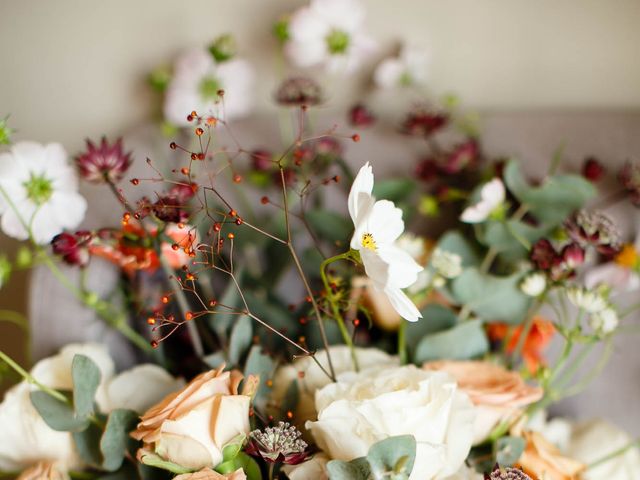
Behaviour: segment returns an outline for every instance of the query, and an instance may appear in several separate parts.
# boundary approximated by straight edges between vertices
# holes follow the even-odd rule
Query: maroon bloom
[[[456,146],[447,156],[441,166],[441,170],[447,174],[456,174],[467,168],[475,166],[479,157],[479,149],[475,140],[469,140]]]
[[[570,243],[563,248],[561,254],[562,260],[565,265],[571,270],[575,269],[584,263],[585,259],[585,252],[583,248],[576,243]]]
[[[618,177],[620,182],[629,194],[631,201],[636,207],[640,207],[640,162],[626,162],[622,169],[620,171]]]
[[[622,246],[620,233],[613,221],[606,215],[599,211],[593,211],[581,210],[572,218],[565,223],[565,227],[569,235],[573,241],[584,247],[590,246],[595,248],[600,253],[606,256],[611,256],[618,252]]]
[[[188,201],[194,196],[197,189],[197,184],[185,185],[181,184],[173,187],[164,195],[159,198],[151,207],[151,209],[157,218],[165,222],[179,223],[187,221],[189,217]]]
[[[440,169],[438,164],[436,160],[428,156],[419,162],[416,168],[416,176],[421,180],[425,182],[429,182],[436,179],[440,173]]]
[[[246,452],[251,455],[259,457],[270,463],[283,463],[291,465],[299,464],[307,458],[308,454],[307,450],[308,446],[306,442],[300,438],[302,434],[296,427],[281,421],[274,427],[268,427],[263,430],[255,430],[250,433],[250,441],[246,448]]]
[[[605,169],[603,165],[594,157],[588,157],[584,162],[582,168],[582,173],[585,178],[592,182],[596,182],[600,180],[605,173]]]
[[[300,106],[305,105],[309,106],[316,105],[322,102],[322,91],[318,83],[307,77],[292,77],[283,81],[280,85],[275,95],[275,99],[280,105],[289,106]]]
[[[105,137],[103,137],[98,147],[90,140],[86,139],[87,147],[87,151],[77,156],[75,160],[82,178],[93,183],[104,183],[102,182],[116,183],[121,180],[131,164],[131,152],[125,153],[123,150],[122,139],[120,138],[114,143],[110,145]]]
[[[531,250],[530,257],[531,260],[538,269],[545,271],[549,270],[558,263],[559,257],[554,247],[548,239],[542,238],[537,241],[533,246]]]
[[[419,107],[408,113],[402,125],[402,131],[407,134],[418,136],[428,137],[442,128],[448,123],[448,117],[445,113],[433,112],[429,111],[423,107]]]
[[[266,171],[270,170],[274,167],[274,163],[272,160],[272,156],[271,152],[265,149],[256,149],[250,153],[251,160],[253,169],[257,171]]]
[[[352,126],[364,128],[364,127],[368,127],[375,123],[376,118],[372,111],[368,109],[365,105],[361,104],[357,104],[351,108],[348,114],[349,122]]]
[[[51,242],[53,253],[62,257],[62,260],[69,265],[84,267],[88,264],[90,258],[89,245],[93,237],[90,231],[79,231],[75,233],[64,232],[57,235],[53,238]]]

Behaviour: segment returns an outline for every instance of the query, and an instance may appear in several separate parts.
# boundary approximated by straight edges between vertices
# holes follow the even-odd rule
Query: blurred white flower
[[[190,124],[186,117],[194,110],[200,115],[212,115],[219,118],[229,119],[241,117],[248,114],[252,106],[252,91],[254,80],[254,72],[250,64],[246,60],[236,58],[221,62],[216,62],[211,54],[203,49],[196,49],[185,52],[176,63],[174,74],[167,88],[164,106],[164,116],[168,121],[177,126],[186,126]],[[218,94],[219,90],[225,90],[223,99]]]
[[[461,221],[468,223],[480,223],[484,221],[501,208],[504,202],[506,193],[504,185],[500,179],[495,178],[483,186],[480,192],[481,199],[477,203],[466,208],[460,217]]]
[[[566,293],[568,298],[573,305],[591,314],[600,312],[609,306],[607,300],[598,289],[591,289],[574,286],[566,289]]]
[[[428,58],[427,54],[423,49],[415,47],[404,46],[397,57],[392,57],[384,59],[376,68],[374,74],[374,81],[377,86],[381,88],[392,88],[413,85],[423,84],[426,80],[426,74]]]
[[[286,474],[289,480],[307,480],[311,479],[316,480],[329,480],[327,465],[330,459],[323,453],[318,453],[309,459],[297,465],[283,465],[283,470]]]
[[[612,307],[608,307],[591,315],[589,323],[594,330],[606,335],[614,331],[618,327],[619,320],[617,312]]]
[[[289,37],[284,47],[286,55],[296,65],[300,67],[309,67],[321,65],[331,71],[352,71],[358,67],[368,55],[374,51],[376,46],[375,42],[363,32],[363,26],[365,13],[363,4],[358,0],[312,0],[309,5],[301,8],[292,14],[288,27],[288,33]]]
[[[438,274],[444,278],[451,279],[458,277],[462,272],[462,259],[460,255],[437,248],[433,252],[431,260],[431,264]]]
[[[545,290],[547,285],[546,276],[542,273],[536,272],[526,276],[521,283],[520,286],[521,291],[527,295],[533,297],[537,297],[542,294]]]
[[[356,228],[350,244],[352,249],[359,251],[367,276],[372,280],[375,289],[385,294],[396,311],[408,321],[416,321],[422,317],[416,306],[402,290],[416,282],[418,273],[424,269],[408,253],[397,247],[394,243],[405,229],[401,210],[388,200],[376,201],[372,195],[374,180],[371,166],[367,162],[360,170],[353,183],[348,200],[349,213]]]
[[[615,256],[614,260],[591,268],[585,275],[584,281],[587,288],[594,288],[600,285],[606,285],[616,290],[623,292],[633,291],[640,288],[640,277],[639,273],[640,265],[640,235],[637,235],[636,245],[629,244],[625,244],[619,253]]]
[[[62,145],[55,143],[44,145],[33,142],[20,142],[13,145],[10,152],[0,154],[0,202],[1,228],[7,235],[22,240],[29,238],[29,229],[35,242],[42,244],[50,242],[53,237],[66,229],[76,228],[84,218],[88,202],[78,193],[78,179],[75,171],[67,162],[68,156]]]

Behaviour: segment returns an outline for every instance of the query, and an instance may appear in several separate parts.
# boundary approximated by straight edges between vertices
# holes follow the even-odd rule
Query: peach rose
[[[206,468],[197,472],[185,474],[178,475],[172,480],[246,480],[247,478],[243,470],[239,469],[229,474],[221,474],[213,470]]]
[[[476,420],[474,426],[474,444],[478,444],[485,440],[494,428],[504,421],[516,421],[521,414],[522,408],[541,399],[543,395],[543,389],[526,384],[519,373],[508,370],[498,365],[481,361],[437,361],[427,363],[422,367],[429,370],[439,370],[447,372],[455,378],[460,388],[467,393],[477,410]]]
[[[519,460],[518,464],[526,473],[534,478],[539,478],[547,480],[579,480],[581,472],[585,470],[585,465],[573,459],[562,455],[558,448],[544,438],[540,433],[531,431],[526,431],[522,433],[526,443],[526,447]]]
[[[17,480],[68,480],[69,476],[64,472],[62,472],[54,462],[40,462],[21,473]]]
[[[147,411],[131,436],[144,442],[144,448],[138,451],[139,461],[145,462],[144,458],[150,454],[158,455],[163,459],[193,470],[215,467],[223,460],[222,450],[224,446],[240,434],[248,435],[249,431],[249,411],[252,391],[256,384],[254,378],[249,378],[242,393],[238,394],[238,388],[243,376],[239,371],[223,372],[223,366],[218,369],[206,372],[196,377],[181,390],[170,395]]]

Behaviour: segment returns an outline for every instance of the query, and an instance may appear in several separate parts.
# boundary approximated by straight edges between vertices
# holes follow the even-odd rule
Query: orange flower
[[[555,328],[552,323],[540,316],[536,316],[523,345],[522,354],[525,364],[531,373],[535,373],[538,369],[540,365],[544,363],[542,352],[551,340],[555,332]],[[506,353],[513,353],[518,345],[524,326],[523,324],[514,328],[506,324],[500,323],[495,323],[488,326],[488,335],[492,341],[508,341],[506,348]]]

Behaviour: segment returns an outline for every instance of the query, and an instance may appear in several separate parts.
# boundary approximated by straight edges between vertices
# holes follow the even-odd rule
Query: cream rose
[[[247,478],[243,470],[239,469],[234,472],[227,474],[221,474],[213,470],[206,468],[197,472],[185,474],[178,475],[172,480],[246,480]]]
[[[476,420],[474,426],[474,445],[480,443],[486,439],[494,428],[504,421],[516,421],[522,412],[522,408],[541,399],[543,394],[543,389],[526,384],[519,373],[508,370],[498,365],[487,362],[477,361],[438,361],[427,363],[422,367],[428,370],[444,371],[454,377],[461,389],[467,393],[477,409]]]
[[[329,462],[329,458],[324,453],[318,453],[309,459],[297,465],[287,465],[283,466],[283,470],[287,475],[290,480],[306,480],[310,479],[319,480],[329,480],[327,469],[327,463]]]
[[[66,472],[59,469],[55,462],[40,462],[21,473],[17,480],[68,480],[69,478]]]
[[[578,461],[565,455],[554,445],[543,437],[539,432],[530,431],[526,431],[522,433],[526,443],[525,449],[518,461],[518,465],[522,467],[524,471],[535,478],[542,478],[545,480],[575,480],[581,472],[585,469],[585,465]]]
[[[304,432],[305,421],[317,419],[317,414],[314,404],[315,391],[329,384],[331,380],[320,368],[311,357],[300,357],[292,363],[278,368],[274,376],[271,402],[278,410],[283,402],[289,387],[294,380],[298,382],[299,399],[291,422]],[[360,368],[382,367],[398,365],[400,361],[395,357],[375,348],[356,348],[356,355]],[[343,345],[330,347],[330,353],[332,362],[336,375],[351,371],[353,367],[349,348]],[[328,370],[327,350],[320,350],[315,353],[315,358]]]
[[[372,445],[388,437],[408,434],[413,435],[417,442],[416,459],[410,480],[430,480],[443,479],[456,473],[462,465],[469,452],[472,441],[475,410],[468,396],[458,388],[452,377],[442,372],[430,372],[411,366],[403,366],[346,373],[338,377],[338,382],[329,384],[316,392],[315,404],[318,411],[318,420],[306,424],[320,448],[332,458],[347,461],[366,455]]]
[[[131,436],[144,442],[145,448],[138,452],[139,459],[144,463],[144,457],[150,453],[154,453],[164,459],[190,469],[196,470],[215,467],[223,460],[222,450],[225,445],[240,434],[249,435],[249,410],[251,398],[248,391],[238,394],[238,387],[243,377],[239,371],[223,372],[224,367],[206,372],[196,377],[181,390],[170,395],[147,411]],[[246,383],[255,387],[255,382],[250,381]]]

